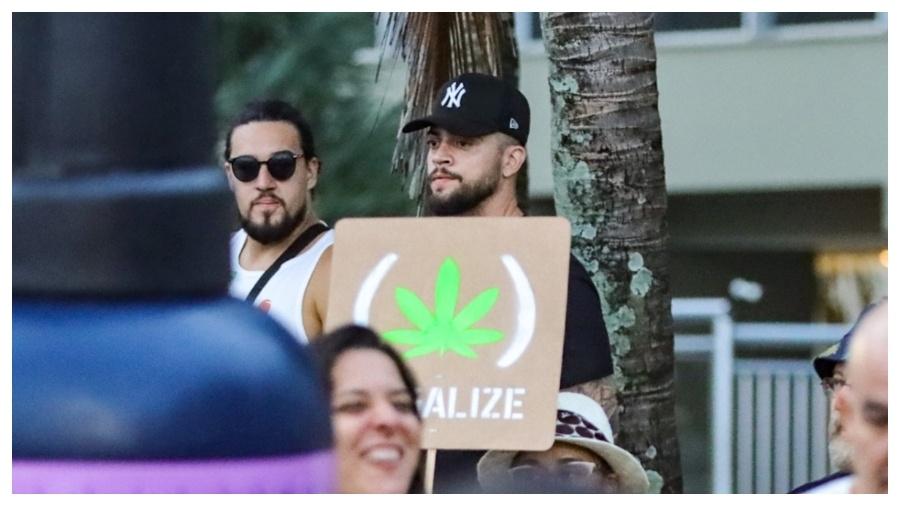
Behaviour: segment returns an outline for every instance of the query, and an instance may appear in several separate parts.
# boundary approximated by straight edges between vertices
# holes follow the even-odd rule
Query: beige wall
[[[850,38],[768,42],[760,41],[722,46],[658,47],[658,76],[667,183],[670,192],[706,192],[860,186],[887,186],[887,37],[883,35]],[[550,121],[547,60],[540,51],[523,53],[521,86],[533,108],[532,132],[529,145],[532,162],[530,175],[531,194],[536,196],[552,194],[549,147]]]

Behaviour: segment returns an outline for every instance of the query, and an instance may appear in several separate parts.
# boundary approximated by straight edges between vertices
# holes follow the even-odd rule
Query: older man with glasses
[[[835,404],[844,422],[844,436],[850,446],[853,471],[850,492],[863,494],[888,493],[888,340],[888,301],[884,299],[876,305],[860,320],[855,331],[847,363],[847,384],[835,394]]]
[[[225,136],[224,170],[236,201],[241,227],[231,238],[232,279],[230,289],[232,296],[245,299],[271,315],[304,343],[321,334],[326,313],[334,232],[318,219],[311,205],[312,193],[318,179],[321,163],[315,152],[312,131],[299,111],[283,101],[250,102],[236,117]]]
[[[836,409],[836,394],[846,386],[845,371],[852,337],[863,318],[872,306],[869,306],[862,311],[853,327],[845,334],[839,342],[826,349],[814,359],[813,366],[821,381],[822,388],[829,400],[830,409],[828,450],[831,465],[835,472],[824,477],[793,489],[790,493],[840,493],[849,491],[849,476],[852,471],[851,452],[850,446],[845,437],[844,424],[840,411]]]

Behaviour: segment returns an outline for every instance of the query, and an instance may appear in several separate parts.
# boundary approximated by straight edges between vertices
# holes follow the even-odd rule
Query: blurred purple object
[[[227,460],[138,462],[110,461],[44,461],[14,460],[12,467],[12,493],[326,493],[335,490],[334,458],[330,450],[316,453],[286,457]]]

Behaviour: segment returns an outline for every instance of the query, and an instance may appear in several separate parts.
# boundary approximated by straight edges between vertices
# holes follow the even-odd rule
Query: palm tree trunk
[[[550,62],[550,87],[553,112],[552,143],[556,211],[572,223],[573,251],[589,271],[600,294],[612,346],[620,408],[617,443],[637,456],[647,469],[660,473],[663,492],[680,492],[682,485],[675,417],[673,381],[674,359],[668,267],[665,181],[655,68],[656,60],[651,13],[547,13],[541,18],[545,46]]]

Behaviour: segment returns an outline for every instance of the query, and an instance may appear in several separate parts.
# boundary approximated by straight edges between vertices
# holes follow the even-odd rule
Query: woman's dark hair
[[[414,406],[417,405],[417,386],[411,371],[397,352],[389,345],[382,341],[378,334],[369,328],[355,325],[346,325],[320,337],[311,346],[319,362],[323,382],[330,397],[333,389],[332,370],[339,357],[348,350],[361,349],[370,349],[384,353],[395,365]],[[413,411],[419,419],[420,415],[417,409]]]
[[[417,406],[417,386],[411,371],[397,352],[389,345],[383,342],[379,335],[369,328],[356,325],[346,325],[322,336],[312,343],[311,347],[319,364],[323,383],[326,387],[329,399],[333,391],[332,369],[340,356],[346,351],[358,349],[369,349],[382,352],[394,363],[409,395],[413,406]],[[407,493],[419,494],[424,491],[424,460],[420,455],[416,470]],[[416,417],[422,420],[417,408],[413,410]]]

